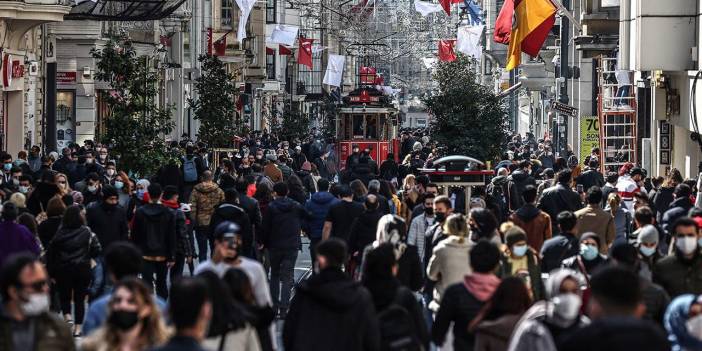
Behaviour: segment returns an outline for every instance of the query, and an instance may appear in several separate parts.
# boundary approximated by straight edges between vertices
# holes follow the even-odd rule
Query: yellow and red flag
[[[521,52],[525,52],[531,56],[537,56],[542,46],[555,22],[555,14],[557,9],[550,0],[509,0],[505,2],[496,22],[495,35],[495,41],[505,43],[509,40],[508,61],[506,67],[508,71],[517,67],[521,62]],[[509,31],[509,36],[505,35]]]

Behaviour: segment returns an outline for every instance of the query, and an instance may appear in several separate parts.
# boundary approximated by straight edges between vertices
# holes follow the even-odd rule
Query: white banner
[[[429,69],[433,68],[436,64],[437,63],[437,59],[435,58],[422,58],[422,60],[425,66],[425,68]]]
[[[457,40],[455,49],[469,56],[473,56],[477,59],[481,58],[483,49],[481,43],[482,34],[485,26],[484,25],[470,26],[465,26],[459,27],[457,31]]]
[[[329,54],[328,61],[328,65],[324,76],[323,83],[332,86],[340,87],[343,76],[343,71],[345,63],[345,56],[341,55]]]
[[[415,10],[421,14],[424,17],[428,16],[429,14],[443,11],[443,9],[440,4],[435,4],[430,2],[426,2],[417,0],[415,2]]]
[[[254,5],[256,0],[235,0],[241,12],[240,14],[237,35],[237,40],[241,43],[246,37],[246,27],[250,13]]]
[[[279,25],[281,24],[275,26],[275,28],[271,34],[270,43],[276,43],[285,45],[289,46],[293,46],[298,35],[299,27],[295,26],[285,25]]]

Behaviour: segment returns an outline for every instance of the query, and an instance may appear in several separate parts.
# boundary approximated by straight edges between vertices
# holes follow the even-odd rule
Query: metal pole
[[[560,75],[562,82],[560,88],[559,101],[565,104],[569,104],[568,90],[569,62],[569,37],[570,31],[569,24],[569,20],[567,16],[563,15],[561,17],[561,23],[560,62]],[[568,143],[567,135],[568,131],[568,116],[561,113],[559,119],[562,119],[563,123],[559,124],[558,130],[554,134],[558,133],[559,139],[559,148],[562,157],[565,157]],[[570,6],[570,0],[563,0],[562,3],[563,7],[567,10]]]

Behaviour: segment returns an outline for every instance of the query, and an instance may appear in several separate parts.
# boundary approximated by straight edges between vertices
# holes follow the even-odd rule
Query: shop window
[[[235,0],[221,0],[221,25],[224,27],[231,28],[232,24],[233,8],[233,1]]]
[[[269,23],[276,23],[276,12],[277,0],[266,0],[266,22]]]

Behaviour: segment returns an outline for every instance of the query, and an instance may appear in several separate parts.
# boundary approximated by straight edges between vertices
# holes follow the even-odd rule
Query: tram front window
[[[364,116],[362,115],[353,115],[353,137],[356,138],[363,138],[364,136]]]
[[[366,138],[369,139],[376,139],[377,137],[377,121],[375,116],[366,116]]]

